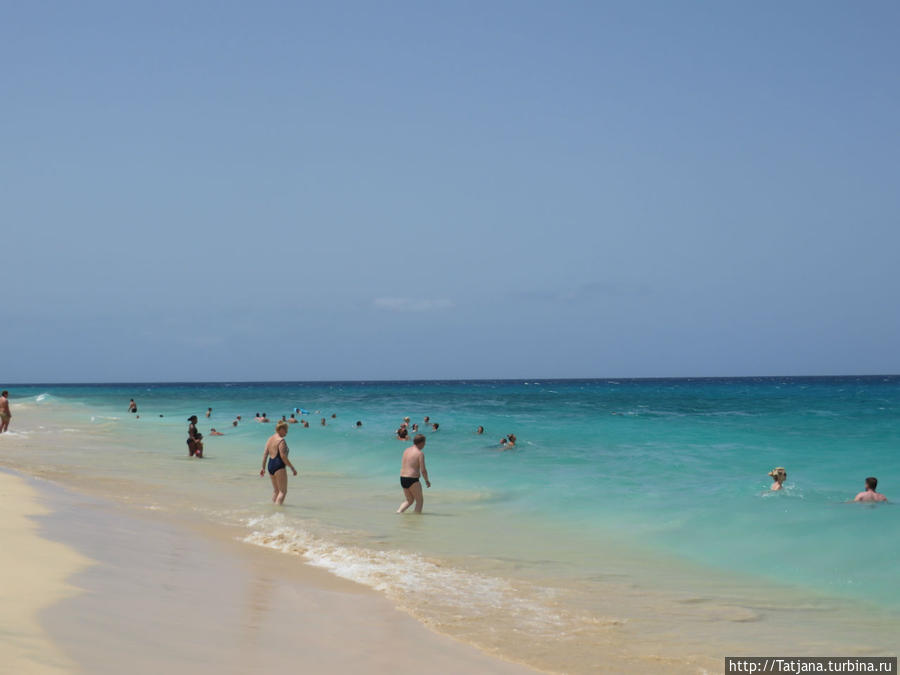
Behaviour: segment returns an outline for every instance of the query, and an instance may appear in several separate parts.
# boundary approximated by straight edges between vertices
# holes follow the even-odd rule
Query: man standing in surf
[[[400,480],[405,499],[396,512],[403,513],[415,502],[415,513],[421,513],[424,502],[422,487],[419,481],[420,476],[424,478],[427,487],[431,487],[426,468],[423,449],[426,443],[425,435],[419,434],[413,438],[413,445],[407,448],[402,455]]]

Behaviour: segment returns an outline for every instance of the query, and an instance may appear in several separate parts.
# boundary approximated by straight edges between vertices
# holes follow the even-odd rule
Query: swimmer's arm
[[[292,464],[289,459],[287,455],[284,451],[286,444],[283,439],[279,444],[278,449],[279,454],[284,462],[292,471],[295,476],[297,475],[297,471]]]
[[[429,487],[431,486],[428,476],[427,470],[425,464],[425,458],[424,454],[420,454],[420,470],[422,475],[425,480],[426,486]]]
[[[262,460],[262,466],[260,472],[260,476],[263,476],[265,472],[266,462],[267,457],[268,453],[267,448],[264,447],[263,451]]]

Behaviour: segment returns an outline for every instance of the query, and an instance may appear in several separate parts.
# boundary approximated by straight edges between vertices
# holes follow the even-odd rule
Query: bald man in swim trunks
[[[4,390],[0,393],[0,434],[8,430],[9,423],[11,419],[11,414],[9,406],[8,391]]]
[[[417,434],[413,440],[413,445],[404,451],[401,462],[401,475],[400,480],[405,499],[396,512],[401,514],[415,502],[415,513],[421,514],[424,502],[423,492],[419,480],[420,476],[424,478],[427,487],[431,487],[426,468],[423,449],[426,443],[425,435]]]

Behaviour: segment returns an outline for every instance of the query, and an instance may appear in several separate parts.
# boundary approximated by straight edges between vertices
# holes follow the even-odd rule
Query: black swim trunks
[[[417,482],[419,482],[419,477],[409,477],[401,476],[400,479],[401,486],[405,489],[407,489]]]

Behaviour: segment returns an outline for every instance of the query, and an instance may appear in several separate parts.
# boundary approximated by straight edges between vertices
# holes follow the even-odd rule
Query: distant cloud
[[[418,299],[391,297],[382,297],[374,299],[373,304],[375,308],[395,312],[425,312],[452,308],[454,306],[453,302],[447,299]]]

